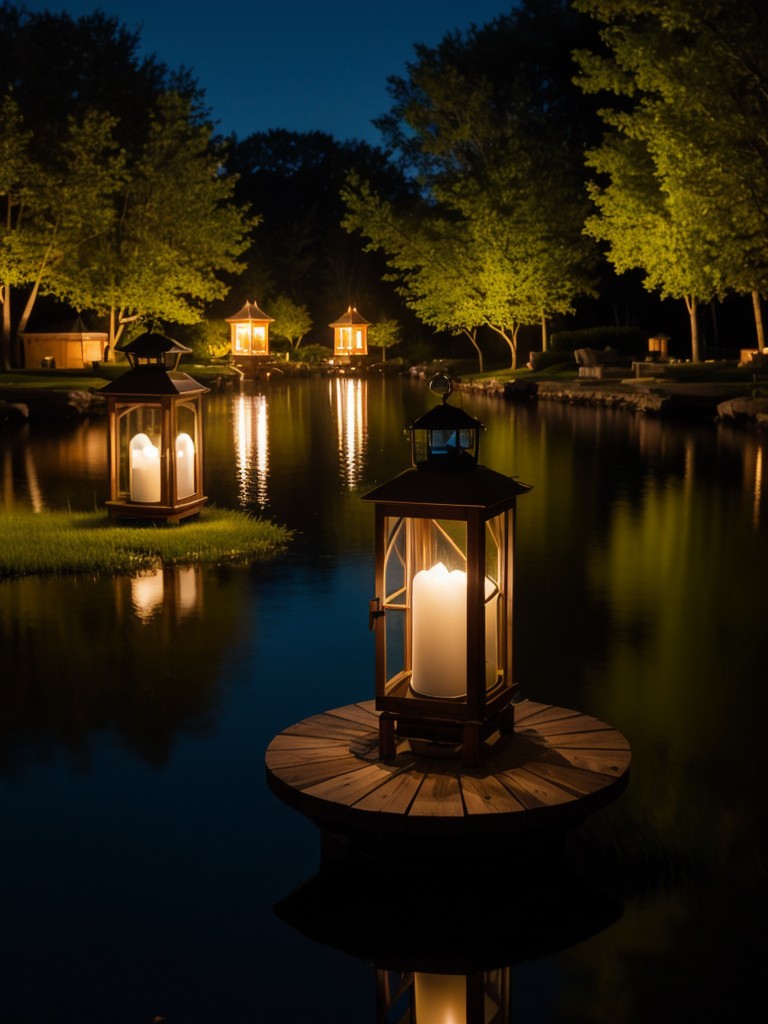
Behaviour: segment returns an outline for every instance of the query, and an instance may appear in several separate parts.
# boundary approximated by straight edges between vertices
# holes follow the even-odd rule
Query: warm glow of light
[[[200,588],[199,583],[200,569],[196,566],[175,567],[176,592],[177,608],[181,619],[197,611],[200,599]]]
[[[753,506],[753,525],[757,528],[759,525],[762,499],[763,479],[763,447],[758,444],[756,455]]]
[[[195,447],[191,437],[186,433],[182,432],[177,435],[176,442],[176,449],[177,499],[182,499],[195,494]]]
[[[412,599],[412,670],[411,685],[414,692],[433,697],[453,698],[466,695],[467,688],[467,573],[461,570],[449,571],[441,561],[429,569],[417,572],[413,578]],[[486,618],[485,645],[486,687],[491,687],[497,676],[497,595],[493,582],[486,577]]]
[[[414,983],[415,1020],[420,1024],[467,1024],[467,981],[463,975],[443,975],[414,972]]]
[[[260,507],[265,507],[268,501],[269,444],[268,407],[266,396],[240,394],[235,400],[235,453],[238,483],[238,495],[241,506],[246,506],[253,500],[255,483],[255,500]]]
[[[358,485],[362,473],[364,452],[367,439],[365,410],[367,406],[366,382],[359,379],[337,377],[331,384],[337,429],[339,458],[342,475],[348,488],[352,489]]]
[[[145,433],[139,433],[132,438],[130,444],[130,487],[130,501],[152,503],[161,501],[161,473],[160,452]]]
[[[161,570],[131,578],[131,596],[134,613],[139,620],[145,623],[149,622],[162,608],[164,597],[164,583],[163,572]]]

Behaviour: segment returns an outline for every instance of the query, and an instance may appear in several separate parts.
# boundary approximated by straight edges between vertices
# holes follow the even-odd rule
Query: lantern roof
[[[331,328],[358,325],[370,325],[370,322],[360,315],[356,307],[349,306],[347,311],[340,316],[339,319],[329,324]]]
[[[444,401],[439,405],[434,407],[411,423],[409,430],[421,429],[430,430],[478,430],[482,428],[483,424],[459,407],[451,405]]]
[[[413,467],[375,488],[363,496],[363,500],[371,501],[378,504],[396,504],[416,507],[421,506],[468,507],[493,512],[512,507],[518,495],[531,491],[531,486],[483,466],[478,466],[470,473],[444,473],[426,474]]]
[[[211,390],[183,371],[169,371],[158,365],[133,367],[98,390],[99,394],[143,397],[205,393]]]
[[[180,342],[165,335],[155,332],[146,332],[134,338],[118,349],[130,357],[147,358],[161,358],[168,354],[179,355],[191,353],[192,349],[184,345]]]
[[[266,314],[260,309],[255,301],[247,300],[243,306],[237,313],[232,316],[225,318],[226,322],[256,321],[269,322],[274,322],[274,319]]]

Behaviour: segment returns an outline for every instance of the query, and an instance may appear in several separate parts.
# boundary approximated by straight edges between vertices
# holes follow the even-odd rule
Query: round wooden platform
[[[515,734],[485,747],[481,766],[469,769],[457,759],[418,756],[406,741],[399,742],[397,757],[389,763],[378,760],[378,715],[371,700],[322,713],[291,726],[274,738],[266,751],[267,784],[279,798],[329,832],[343,835],[398,834],[423,837],[452,835],[467,837],[513,835],[538,829],[566,829],[615,798],[627,784],[631,756],[628,741],[607,724],[573,710],[526,701],[515,705]]]

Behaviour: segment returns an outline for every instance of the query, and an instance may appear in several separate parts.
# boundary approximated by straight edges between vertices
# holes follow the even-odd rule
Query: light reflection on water
[[[0,585],[2,837],[3,964],[0,1007],[13,1022],[128,1020],[372,1020],[373,963],[324,947],[276,918],[271,909],[316,871],[318,843],[315,827],[277,802],[263,784],[263,751],[275,733],[309,714],[372,696],[373,653],[366,623],[373,564],[372,517],[360,494],[406,467],[410,451],[402,429],[431,403],[423,384],[338,378],[209,395],[206,401],[206,491],[215,503],[266,514],[299,531],[291,553],[273,566],[168,572],[135,580],[23,580]],[[578,831],[574,852],[625,900],[624,915],[606,931],[511,969],[512,1018],[531,1024],[553,1020],[630,1021],[761,1019],[760,961],[766,890],[764,746],[768,533],[764,436],[701,424],[675,424],[617,411],[521,405],[456,396],[487,428],[481,443],[481,461],[534,486],[519,502],[515,616],[518,675],[525,697],[584,709],[625,732],[633,746],[632,781],[621,799]],[[48,424],[0,434],[3,506],[90,508],[106,499],[106,425],[96,421],[58,427]],[[491,858],[480,873],[515,892],[527,881]],[[409,910],[387,889],[395,914],[407,927]],[[481,896],[492,903],[498,895],[489,883]]]

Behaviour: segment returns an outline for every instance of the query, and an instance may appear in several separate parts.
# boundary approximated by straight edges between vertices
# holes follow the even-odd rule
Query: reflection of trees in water
[[[176,732],[209,730],[216,699],[221,655],[241,630],[247,571],[229,569],[225,572],[204,572],[196,567],[165,571],[158,577],[96,579],[24,579],[0,584],[0,644],[3,654],[4,684],[0,690],[0,731],[2,771],[18,769],[22,749],[45,761],[60,747],[65,745],[78,765],[87,768],[89,734],[96,730],[112,730],[138,755],[156,765],[167,761]]]

